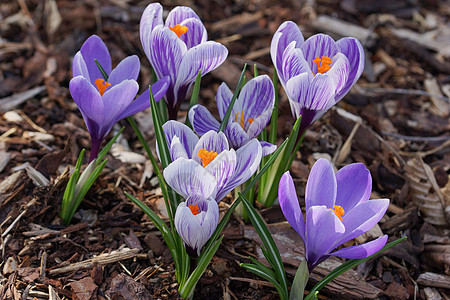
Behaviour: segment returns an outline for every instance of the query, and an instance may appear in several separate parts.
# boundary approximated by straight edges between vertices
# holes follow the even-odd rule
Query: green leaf
[[[179,292],[182,297],[186,298],[191,295],[198,281],[201,277],[208,265],[220,245],[223,238],[223,234],[218,240],[213,243],[211,247],[203,251],[199,259],[197,266],[183,285],[180,285]]]
[[[105,146],[99,153],[96,159],[97,161],[97,165],[99,164],[115,142],[120,135],[123,131],[125,127],[122,127],[118,132]]]
[[[106,81],[108,80],[108,76],[106,72],[98,61],[99,60],[95,59],[94,60],[99,70],[104,78],[105,82]]]
[[[248,64],[245,64],[238,81],[236,89],[230,102],[229,106],[223,119],[221,125],[219,129],[219,132],[224,131],[228,123],[229,118],[235,102],[237,98],[239,93],[243,86],[245,82],[245,76],[244,76],[247,65]]]
[[[258,68],[257,70],[257,65],[255,62],[254,67],[254,78],[258,77],[259,75]]]
[[[243,197],[242,202],[244,206],[247,211],[248,216],[252,224],[259,236],[266,250],[264,253],[272,268],[273,269],[282,288],[280,295],[286,299],[288,294],[288,289],[286,276],[284,268],[279,251],[273,239],[271,234],[268,230],[262,219],[258,213],[255,209],[241,193],[239,197]]]
[[[268,142],[274,144],[276,143],[277,133],[277,129],[278,109],[278,93],[279,95],[278,88],[278,78],[276,69],[274,66],[273,77],[273,84],[274,88],[275,96],[274,106],[271,118],[271,122],[269,138]]]
[[[246,269],[252,273],[272,283],[278,292],[279,295],[281,300],[287,300],[287,294],[285,293],[283,288],[274,276],[275,275],[273,271],[267,268],[268,270],[272,271],[271,273],[266,270],[255,264],[248,264],[242,263],[241,266],[242,267]]]
[[[60,216],[63,220],[67,226],[70,222],[69,216],[71,207],[73,205],[75,194],[75,189],[81,170],[82,161],[85,153],[85,148],[80,153],[76,163],[74,172],[70,178],[67,184],[63,197],[61,205]]]
[[[307,267],[307,263],[306,259],[304,259],[298,268],[293,282],[291,288],[289,300],[303,300],[304,294],[304,290],[308,281],[309,277],[309,272]]]
[[[374,254],[366,258],[360,259],[352,259],[347,261],[332,271],[326,276],[318,283],[313,288],[305,298],[307,300],[313,299],[314,295],[315,295],[327,284],[341,274],[372,258],[385,251],[400,243],[407,239],[407,237],[403,237],[385,245],[381,250]]]
[[[199,94],[200,90],[201,78],[201,70],[199,70],[194,84],[193,91],[191,96],[189,108],[187,113],[186,116],[185,124],[191,128],[192,130],[192,126],[189,120],[189,112],[192,106],[196,105],[198,102]]]

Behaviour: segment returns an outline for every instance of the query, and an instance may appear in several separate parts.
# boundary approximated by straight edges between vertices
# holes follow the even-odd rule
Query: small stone
[[[5,113],[4,113],[3,117],[6,121],[16,123],[18,123],[24,120],[17,112],[13,111],[9,111]]]
[[[3,268],[3,274],[5,275],[10,274],[16,271],[18,267],[17,262],[14,257],[10,256],[12,257],[8,257],[5,264]]]

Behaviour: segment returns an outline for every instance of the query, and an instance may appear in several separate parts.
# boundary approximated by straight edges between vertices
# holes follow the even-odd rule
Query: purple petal
[[[194,149],[199,140],[197,136],[189,127],[182,123],[173,120],[169,120],[169,121],[162,125],[168,145],[171,145],[173,137],[176,136],[178,137],[181,143],[185,148],[187,154],[189,158],[192,158]]]
[[[175,93],[175,103],[184,100],[186,93],[190,86],[194,81],[200,69],[203,76],[220,66],[228,55],[228,50],[222,44],[211,41],[206,42],[189,49],[185,54],[181,61],[181,64],[176,65],[179,67],[174,89]]]
[[[330,36],[323,34],[317,34],[312,36],[305,41],[301,47],[305,61],[309,64],[311,69],[314,74],[318,74],[318,69],[316,64],[312,62],[317,57],[321,58],[324,56],[331,58],[335,56],[339,52],[339,48],[334,40]]]
[[[150,102],[149,89],[146,89],[143,93],[134,100],[119,116],[116,120],[120,120],[127,117],[135,114],[141,111],[150,107]],[[167,76],[154,83],[151,87],[154,96],[156,103],[163,97],[167,90],[169,86],[170,82],[170,78]]]
[[[325,206],[328,208],[334,208],[337,190],[337,185],[335,176],[333,168],[331,164],[328,160],[324,159],[319,159],[313,166],[309,175],[308,180],[306,186],[305,197],[306,211],[313,206]]]
[[[211,114],[204,106],[196,104],[192,107],[189,112],[189,121],[192,125],[194,130],[198,135],[202,136],[207,132],[211,130],[218,131],[220,127],[220,124]]]
[[[109,76],[108,81],[111,85],[115,85],[120,83],[123,81],[128,79],[137,80],[139,74],[140,66],[139,58],[135,54],[122,60],[111,72]]]
[[[341,237],[341,239],[337,240],[335,247],[336,247],[366,232],[374,226],[384,215],[389,205],[389,199],[378,199],[376,200],[371,200],[361,203],[343,215],[343,223],[346,229],[345,235]]]
[[[268,155],[271,154],[276,151],[277,147],[276,145],[269,143],[265,141],[260,141],[260,144],[262,148],[262,155],[263,157]]]
[[[343,207],[346,212],[352,209],[361,202],[366,202],[370,196],[372,188],[372,179],[369,170],[361,163],[354,163],[341,168],[336,174],[337,188],[336,205]]]
[[[229,122],[225,129],[225,133],[227,137],[230,142],[231,148],[232,146],[235,150],[246,144],[250,140],[248,135],[242,128],[238,123],[232,121],[230,122]]]
[[[225,197],[231,190],[240,185],[246,181],[254,174],[258,167],[261,160],[262,154],[262,150],[258,140],[252,138],[252,140],[240,148],[236,152],[237,164],[233,177],[224,189],[217,195],[216,200],[219,201]]]
[[[343,248],[330,254],[332,255],[344,258],[351,259],[359,259],[368,257],[374,254],[383,248],[387,241],[388,237],[389,236],[385,235],[372,241],[359,245]]]
[[[285,50],[283,56],[282,67],[282,71],[285,77],[286,81],[293,77],[303,73],[307,73],[311,78],[313,75],[310,66],[306,61],[303,56],[301,49],[295,47],[295,42],[291,42]],[[286,82],[283,83],[286,84]]]
[[[168,27],[173,27],[178,24],[180,24],[185,20],[191,18],[192,18],[200,20],[200,19],[196,13],[189,7],[183,6],[178,6],[176,7],[170,11],[166,19],[165,26]]]
[[[364,50],[361,44],[358,40],[353,38],[347,37],[337,41],[337,44],[340,50],[347,58],[349,62],[350,66],[350,70],[347,82],[344,88],[338,93],[336,97],[336,101],[341,100],[347,93],[353,85],[358,80],[362,73],[364,68]]]
[[[104,79],[95,61],[96,59],[108,75],[110,74],[111,70],[111,60],[109,52],[106,46],[99,36],[93,35],[88,38],[82,46],[80,51],[86,64],[89,75],[90,81],[94,86],[96,79]]]
[[[216,131],[212,130],[206,133],[200,138],[193,151],[192,155],[192,159],[197,162],[201,164],[201,159],[198,155],[199,149],[204,149],[208,151],[212,151],[218,154],[225,150],[229,150],[229,147],[227,139],[224,133],[222,132],[217,133]]]
[[[330,70],[326,72],[327,75],[332,78],[335,86],[335,94],[339,93],[345,86],[348,79],[348,76],[350,68],[349,63],[346,57],[342,53],[338,53],[337,55],[332,58],[333,63]]]
[[[192,196],[198,196],[206,199],[215,196],[217,189],[217,184],[216,180],[212,174],[206,170],[196,162],[191,159],[179,158],[167,166],[163,172],[164,178],[169,186],[185,199]]]
[[[256,119],[261,115],[268,110],[273,108],[274,104],[275,97],[273,84],[271,79],[266,75],[262,75],[252,79],[247,83],[244,86],[240,92],[239,96],[233,108],[233,117],[238,113],[244,112],[245,121],[247,126],[244,127],[248,128],[248,119],[251,118]]]
[[[312,206],[307,210],[306,217],[306,258],[308,262],[308,265],[313,267],[322,261],[321,257],[328,255],[330,251],[334,249],[333,244],[345,233],[345,227],[333,211],[324,206]]]
[[[180,36],[180,39],[184,41],[188,49],[198,45],[207,41],[207,32],[205,27],[201,21],[200,19],[190,18],[181,22],[180,26],[186,26],[188,29],[188,31]]]
[[[272,107],[270,107],[258,117],[256,117],[253,121],[248,127],[247,133],[249,138],[251,139],[257,137],[265,128],[269,122],[270,119],[272,115]]]
[[[187,155],[185,147],[182,145],[178,137],[176,136],[173,137],[169,150],[170,149],[171,160],[174,161],[181,157],[187,159],[189,159],[188,155]]]
[[[289,223],[297,232],[305,243],[305,223],[301,209],[298,200],[297,195],[293,181],[289,171],[285,172],[281,178],[278,189],[278,196],[281,209],[286,219]]]
[[[283,85],[288,81],[285,75],[282,71],[283,54],[286,47],[294,41],[296,42],[295,47],[300,48],[304,41],[303,35],[296,24],[291,21],[286,21],[278,28],[272,39],[271,44],[271,48],[270,50],[272,61],[276,68],[280,79]]]
[[[163,7],[158,3],[150,3],[144,11],[140,21],[140,35],[141,43],[143,47],[144,51],[148,58],[150,57],[150,49],[152,46],[150,41],[150,37],[151,33],[156,26],[163,24],[163,17],[162,19]]]
[[[235,171],[236,165],[236,152],[232,149],[230,150],[223,150],[219,155],[204,168],[212,174],[213,174],[216,179],[217,183],[217,193],[220,194],[220,193],[232,178]]]
[[[102,99],[98,91],[87,79],[82,76],[77,76],[70,81],[69,86],[70,92],[75,102],[82,113],[84,118],[87,124],[88,119],[95,120],[96,123],[101,124],[103,121],[103,113],[104,107]]]
[[[136,81],[132,80],[125,80],[120,83],[113,86],[103,94],[102,99],[104,105],[103,118],[103,125],[105,128],[105,136],[116,121],[118,116],[125,110],[135,97],[139,87]]]
[[[73,77],[82,76],[85,78],[90,82],[90,78],[88,70],[86,64],[80,51],[78,51],[75,55],[73,60],[72,69]]]
[[[219,87],[217,91],[216,98],[217,106],[219,113],[220,118],[222,121],[230,104],[233,94],[224,81]]]

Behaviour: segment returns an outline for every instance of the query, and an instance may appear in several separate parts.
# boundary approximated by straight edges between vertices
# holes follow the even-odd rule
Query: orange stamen
[[[338,205],[334,205],[334,209],[329,209],[333,211],[338,218],[342,221],[343,219],[342,217],[345,213],[344,209],[342,209],[344,208]]]
[[[182,34],[184,34],[188,31],[188,27],[186,26],[181,26],[178,24],[177,24],[173,27],[169,27],[169,29],[176,33],[179,38]]]
[[[331,64],[332,64],[332,60],[328,57],[326,56],[322,56],[322,58],[316,57],[313,61],[317,66],[318,70],[319,71],[317,72],[322,74],[326,72],[331,69],[330,63]]]
[[[193,205],[188,205],[188,206],[191,211],[193,215],[196,215],[200,213],[199,210],[199,208],[197,204]]]
[[[249,118],[248,120],[249,124],[253,124],[251,123],[255,120],[253,118]]]
[[[202,163],[203,167],[205,167],[218,156],[217,152],[210,151],[206,151],[208,150],[202,148],[202,149],[199,150],[197,155],[201,158]]]
[[[106,89],[110,86],[111,86],[111,83],[106,82],[104,79],[98,78],[97,80],[96,78],[95,84],[97,87],[101,96],[103,96],[104,93]]]

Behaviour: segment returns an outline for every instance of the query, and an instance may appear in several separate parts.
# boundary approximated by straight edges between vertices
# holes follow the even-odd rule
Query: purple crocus
[[[73,77],[69,84],[70,92],[84,119],[90,134],[92,143],[90,161],[97,157],[102,142],[114,124],[122,119],[150,107],[148,90],[133,101],[138,91],[139,87],[136,81],[139,73],[140,63],[136,54],[123,59],[112,71],[110,54],[106,46],[98,36],[94,35],[88,38],[74,57],[73,64]],[[151,87],[156,101],[162,98],[168,88],[169,78],[163,78]],[[108,76],[106,81],[94,60],[97,60]]]
[[[301,32],[296,24],[290,21],[285,21],[278,29],[271,42],[271,56],[281,82],[290,101],[291,110],[295,118],[302,116],[301,127],[302,132],[345,96],[353,85],[359,78],[364,68],[364,51],[359,41],[349,37],[343,38],[335,42],[330,36],[323,34],[317,34],[312,36],[305,41]]]
[[[330,162],[325,159],[320,159],[314,164],[308,179],[305,194],[306,218],[306,226],[299,204],[292,178],[288,171],[283,175],[280,182],[278,192],[280,205],[286,219],[302,238],[304,242],[309,271],[331,255],[351,259],[358,259],[367,257],[377,252],[386,244],[387,234],[364,244],[348,247],[333,251],[340,245],[366,232],[376,224],[385,213],[389,205],[389,199],[369,200],[372,186],[370,173],[362,163],[351,164],[341,169],[335,174]]]
[[[186,246],[188,253],[192,256],[199,256],[203,247],[216,229],[219,218],[219,209],[215,198],[217,194],[217,182],[215,177],[209,172],[195,161],[183,158],[179,158],[164,169],[164,177],[168,185],[172,188],[186,200],[180,203],[177,208],[174,221],[176,229]]]
[[[206,172],[210,174],[216,179],[217,189],[214,199],[218,202],[223,199],[231,190],[245,182],[254,174],[258,167],[262,156],[262,149],[260,143],[254,138],[238,150],[230,149],[227,138],[223,132],[210,131],[206,133],[199,139],[195,133],[190,128],[184,124],[176,121],[168,121],[163,126],[166,138],[173,163],[180,159],[183,159],[192,161],[191,165],[195,164],[201,166]],[[189,173],[191,166],[185,163],[186,170],[179,169],[180,172]]]
[[[252,79],[243,87],[234,105],[227,125],[224,132],[233,148],[238,149],[260,134],[262,130],[266,127],[271,117],[275,99],[273,83],[267,75],[263,75]],[[189,119],[196,133],[202,135],[211,130],[219,131],[220,124],[204,106],[200,105],[194,105],[189,112]],[[217,92],[216,98],[220,119],[223,120],[232,98],[233,94],[226,84],[222,83]],[[263,156],[267,155],[276,150],[276,146],[264,141],[260,141]]]
[[[202,76],[206,74],[220,66],[228,55],[228,51],[222,44],[212,41],[207,41],[207,33],[203,24],[195,12],[190,7],[179,6],[170,11],[164,24],[163,21],[163,7],[158,3],[152,3],[147,6],[142,16],[140,24],[140,36],[142,45],[145,53],[159,78],[166,76],[170,76],[170,86],[165,97],[167,104],[170,119],[176,119],[180,103],[185,99],[188,90],[195,80],[200,69]]]

